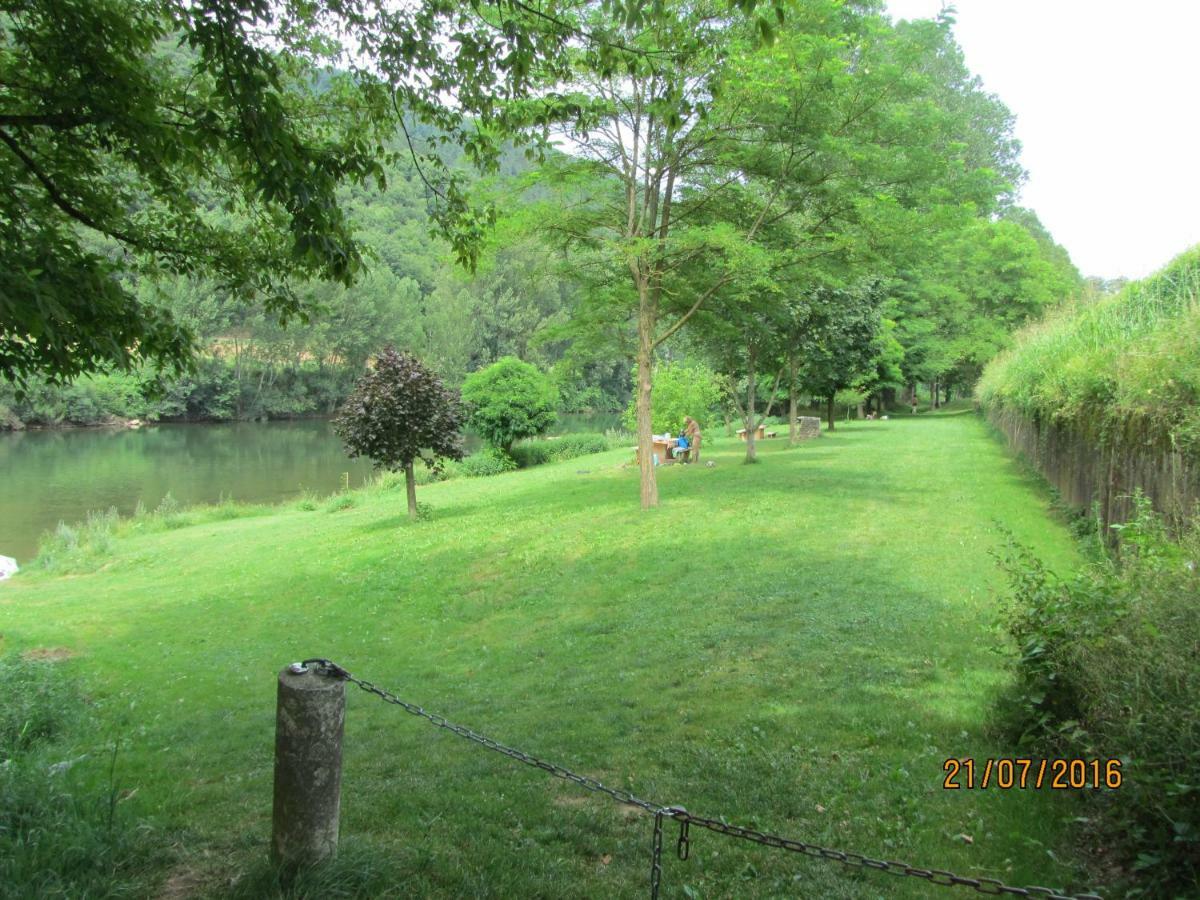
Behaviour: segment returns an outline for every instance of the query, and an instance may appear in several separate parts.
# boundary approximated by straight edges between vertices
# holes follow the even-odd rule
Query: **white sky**
[[[956,0],[956,34],[970,68],[1016,115],[1016,136],[1023,142],[1022,162],[1029,174],[1020,203],[1034,210],[1084,275],[1144,277],[1200,239],[1200,0]],[[942,7],[942,0],[886,0],[894,19],[934,17]]]

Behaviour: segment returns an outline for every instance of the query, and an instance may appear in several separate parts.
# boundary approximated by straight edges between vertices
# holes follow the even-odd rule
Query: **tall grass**
[[[87,745],[88,711],[78,685],[55,663],[27,660],[15,655],[0,658],[0,898],[61,897],[142,897],[152,895],[166,860],[165,845],[160,836],[131,817],[127,802],[133,795],[118,788],[117,755],[112,747],[101,753]]]
[[[1019,334],[1014,348],[998,356],[986,369],[977,390],[978,400],[989,408],[1013,408],[1034,419],[1072,425],[1102,441],[1134,436],[1140,441],[1178,449],[1193,454],[1200,452],[1200,299],[1200,245],[1184,253],[1152,277],[1130,284],[1112,298],[1066,305]]]

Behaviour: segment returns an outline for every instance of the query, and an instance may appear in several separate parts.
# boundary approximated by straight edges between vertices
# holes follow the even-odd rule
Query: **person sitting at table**
[[[671,452],[673,458],[677,459],[685,463],[688,462],[689,448],[690,444],[686,433],[681,433],[675,446]]]
[[[685,419],[684,435],[687,439],[689,447],[688,456],[688,462],[698,462],[700,453],[701,441],[701,432],[697,421],[689,415]]]

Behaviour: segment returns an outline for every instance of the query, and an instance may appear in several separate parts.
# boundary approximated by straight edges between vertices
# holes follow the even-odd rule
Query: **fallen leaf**
[[[610,854],[604,854],[601,858],[601,863],[604,865],[608,865],[611,863],[612,857]]]
[[[961,840],[968,845],[973,844],[973,837],[964,833],[958,835],[957,838]]]
[[[818,813],[824,813],[826,810],[826,808],[820,804],[816,804],[815,808]]]

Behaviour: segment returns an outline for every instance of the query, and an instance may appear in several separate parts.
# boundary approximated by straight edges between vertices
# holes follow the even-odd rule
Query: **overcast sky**
[[[969,66],[1016,116],[1016,135],[1023,144],[1022,161],[1029,174],[1020,202],[1035,210],[1084,275],[1143,277],[1200,239],[1200,0],[958,0],[955,30]],[[942,0],[886,0],[894,18],[934,17],[942,7]]]

